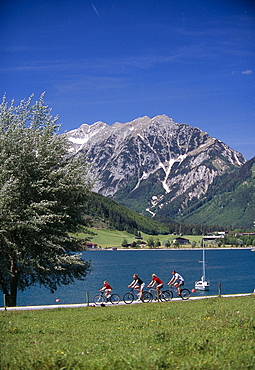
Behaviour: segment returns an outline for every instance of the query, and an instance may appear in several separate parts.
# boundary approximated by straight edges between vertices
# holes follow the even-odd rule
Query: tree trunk
[[[9,292],[3,280],[1,278],[1,285],[2,291],[5,297],[5,305],[8,307],[16,306],[16,300],[17,292],[16,295],[11,295],[13,294]]]
[[[7,287],[5,283],[5,281],[1,273],[0,275],[0,283],[2,290],[3,293],[5,297],[5,305],[7,305],[7,302],[6,301],[8,300],[7,296],[8,298],[9,294]]]
[[[17,275],[16,264],[14,260],[11,261],[10,278],[10,295],[9,293],[6,297],[6,305],[10,307],[12,307],[16,306],[17,296],[17,287],[18,279]]]

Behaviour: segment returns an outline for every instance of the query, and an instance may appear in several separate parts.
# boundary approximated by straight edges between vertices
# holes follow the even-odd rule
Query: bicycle
[[[133,303],[134,300],[138,299],[139,293],[140,292],[136,292],[134,288],[130,288],[130,291],[124,294],[123,299],[123,300],[126,304],[130,304]]]
[[[179,296],[184,300],[186,300],[190,298],[190,290],[186,288],[180,288],[180,294]],[[172,299],[174,295],[173,291],[174,292],[175,292],[178,298],[178,291],[176,287],[175,289],[175,287],[171,285],[169,288],[168,292],[171,297],[170,299]]]
[[[154,301],[152,300],[159,301],[167,301],[171,300],[171,295],[169,290],[162,291],[161,290],[159,295],[158,296],[158,291],[154,288],[152,288],[147,291],[143,293],[141,298],[144,303],[148,303]]]
[[[105,296],[104,292],[100,292],[100,293],[94,296],[93,301],[96,305],[102,305],[106,303],[111,302],[113,304],[118,304],[120,300],[120,296],[117,294],[110,294],[110,296],[108,297]]]

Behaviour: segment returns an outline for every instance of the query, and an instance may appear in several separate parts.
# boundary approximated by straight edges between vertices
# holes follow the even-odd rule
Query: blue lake
[[[53,295],[44,288],[36,286],[26,290],[25,292],[18,292],[17,304],[20,306],[48,304],[55,304],[57,298],[62,303],[84,303],[87,291],[91,302],[93,297],[103,285],[103,280],[107,280],[113,288],[113,291],[121,296],[128,290],[127,286],[132,280],[133,273],[138,273],[141,278],[148,284],[151,278],[151,274],[154,273],[160,277],[165,283],[165,287],[171,276],[171,271],[174,269],[184,276],[185,280],[185,286],[190,289],[194,288],[194,282],[200,279],[202,274],[202,263],[198,262],[202,260],[202,250],[146,250],[88,251],[82,252],[84,260],[91,260],[93,267],[93,271],[87,276],[85,281],[78,281],[73,285],[60,287]],[[218,283],[221,283],[221,294],[248,293],[254,292],[255,284],[255,253],[248,249],[222,249],[210,250],[206,250],[206,278],[210,281],[211,285],[209,292],[197,292],[193,295],[214,295],[218,293]],[[1,294],[0,299],[0,306],[3,306],[3,298]]]

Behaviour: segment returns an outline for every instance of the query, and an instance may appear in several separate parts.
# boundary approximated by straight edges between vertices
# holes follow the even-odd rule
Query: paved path
[[[48,305],[28,306],[24,306],[10,307],[4,308],[6,307],[0,307],[0,311],[14,311],[33,310],[51,309],[62,308],[77,308],[86,307],[91,306],[89,307],[94,307],[94,303],[89,303],[89,305],[86,303],[82,303],[80,304],[60,304]],[[189,300],[185,301],[180,298],[173,298],[172,301],[179,301],[186,302],[190,300],[198,300],[211,298],[215,298],[220,297],[217,295],[214,295],[210,296],[198,296],[190,297]],[[246,293],[244,294],[238,294],[222,295],[220,296],[224,298],[235,297],[248,296],[252,294],[253,293]],[[140,301],[135,301],[131,304],[136,304],[141,303]],[[119,305],[123,305],[125,304],[122,300],[119,304]],[[113,306],[110,302],[105,305]]]

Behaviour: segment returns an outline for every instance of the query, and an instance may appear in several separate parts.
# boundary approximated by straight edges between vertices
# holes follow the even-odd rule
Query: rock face
[[[94,191],[117,200],[130,208],[148,215],[156,215],[159,209],[165,208],[167,214],[172,217],[179,213],[191,202],[203,196],[215,177],[242,165],[246,162],[243,155],[233,150],[222,142],[211,137],[206,133],[197,128],[184,124],[175,123],[172,119],[165,115],[161,115],[151,118],[145,116],[126,123],[116,123],[110,126],[102,122],[97,122],[92,125],[83,124],[78,129],[70,131],[66,135],[71,144],[71,153],[82,153],[88,162],[92,164],[92,175],[96,179]]]

